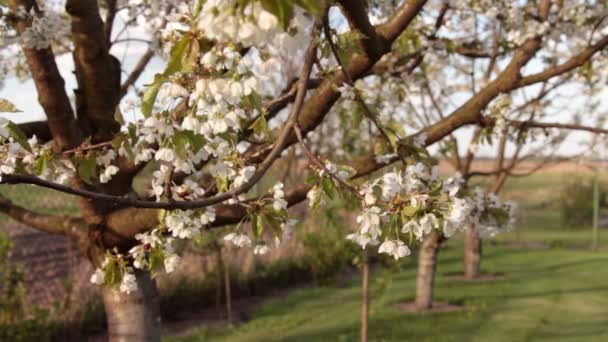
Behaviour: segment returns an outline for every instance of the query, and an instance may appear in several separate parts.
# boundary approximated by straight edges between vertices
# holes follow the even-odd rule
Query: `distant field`
[[[462,272],[462,243],[460,239],[451,240],[440,254],[435,298],[464,306],[464,311],[421,315],[400,312],[393,305],[413,299],[415,289],[415,259],[406,260],[401,271],[379,270],[373,273],[372,288],[373,297],[370,315],[370,341],[608,341],[608,238],[608,230],[601,230],[599,252],[589,251],[591,232],[589,227],[562,227],[559,214],[559,199],[561,186],[584,171],[571,166],[558,171],[550,170],[531,177],[511,180],[507,185],[503,196],[518,200],[522,217],[517,230],[485,243],[482,270],[488,273],[504,273],[505,279],[481,283],[467,282],[456,280],[448,275]],[[252,314],[250,321],[234,328],[201,327],[185,338],[167,338],[167,341],[354,341],[359,339],[360,299],[359,278],[354,278],[346,288],[322,287],[296,290],[285,298],[273,299]],[[544,248],[513,248],[515,240]]]

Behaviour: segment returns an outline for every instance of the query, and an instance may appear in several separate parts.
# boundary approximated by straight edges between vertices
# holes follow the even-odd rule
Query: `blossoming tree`
[[[583,67],[588,69],[604,62],[600,53],[607,45],[604,3],[532,1],[515,4],[509,1],[475,1],[458,3],[418,0],[395,2],[380,1],[234,0],[163,1],[65,0],[65,11],[30,0],[0,0],[2,75],[32,77],[47,121],[20,125],[5,121],[0,152],[1,183],[37,185],[80,196],[81,218],[42,215],[2,199],[0,211],[39,230],[69,236],[97,269],[90,280],[101,286],[111,340],[159,340],[160,331],[158,297],[153,277],[160,272],[172,272],[180,263],[173,242],[194,237],[213,227],[234,225],[225,241],[261,254],[276,246],[295,223],[288,217],[288,207],[308,198],[312,205],[337,191],[356,198],[360,207],[358,231],[347,237],[361,246],[399,258],[408,256],[410,241],[433,241],[463,228],[465,219],[480,207],[499,209],[494,198],[473,201],[462,191],[456,178],[441,180],[426,147],[448,138],[453,131],[471,124],[491,129],[504,121],[483,111],[499,96],[546,82]],[[308,182],[286,186],[276,181],[263,196],[253,196],[251,191],[288,149],[311,162]],[[435,120],[413,125],[413,109],[422,104],[422,97],[403,96],[403,92],[420,81],[417,71],[431,68],[439,71],[429,92],[454,102]],[[146,31],[150,46],[124,81],[121,76],[121,63],[109,52],[112,46],[121,42],[121,32],[130,28]],[[470,94],[461,95],[457,73],[464,59],[471,57],[488,65],[488,77]],[[156,53],[166,58],[166,67],[142,90],[137,108],[122,100]],[[55,60],[59,54],[71,54],[78,86],[73,106]],[[0,99],[0,112],[18,112],[8,99]],[[506,30],[505,40],[487,39],[495,30]],[[124,112],[137,113],[139,120],[124,121]],[[115,33],[115,18],[123,18],[124,28]],[[528,120],[527,128],[553,124]],[[503,209],[492,210],[491,217],[505,216]],[[134,190],[135,180],[147,186]],[[333,149],[332,161],[323,156]]]

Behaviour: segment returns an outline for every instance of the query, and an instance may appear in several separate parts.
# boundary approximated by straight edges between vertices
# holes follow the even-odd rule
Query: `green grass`
[[[395,308],[395,304],[411,300],[415,293],[415,260],[409,259],[402,263],[401,270],[394,271],[382,269],[373,272],[371,281],[372,301],[370,315],[369,341],[595,341],[608,340],[608,230],[600,230],[600,249],[596,252],[589,251],[591,229],[584,227],[562,227],[556,201],[559,194],[559,184],[567,177],[561,174],[548,177],[537,175],[526,180],[515,180],[507,185],[505,196],[515,198],[526,198],[525,193],[533,194],[521,203],[522,216],[519,232],[510,232],[484,244],[482,270],[488,273],[503,273],[504,279],[479,283],[456,280],[448,275],[462,272],[462,240],[452,239],[440,253],[435,295],[436,299],[462,305],[463,311],[450,313],[414,314],[401,312]],[[284,298],[270,299],[260,308],[251,314],[252,320],[233,328],[219,328],[201,327],[189,336],[182,338],[167,338],[167,341],[291,341],[355,341],[359,340],[360,298],[359,278],[355,278],[345,288],[321,287],[295,290]],[[540,249],[512,248],[505,243],[515,240],[543,242],[548,248]]]
[[[76,216],[79,214],[80,210],[78,206],[78,201],[76,197],[52,190],[30,185],[21,184],[17,185],[3,185],[0,185],[0,195],[25,208],[46,214],[50,214]],[[0,223],[8,219],[5,215],[0,214]]]
[[[606,252],[593,252],[582,249],[559,248],[541,249],[512,249],[500,244],[486,244],[484,248],[483,271],[504,273],[506,278],[492,282],[474,283],[455,280],[448,275],[462,271],[461,242],[454,241],[441,251],[435,298],[463,305],[464,311],[451,313],[419,314],[403,313],[394,308],[394,304],[410,300],[414,297],[415,271],[413,260],[405,262],[401,271],[380,270],[373,273],[372,288],[373,298],[370,315],[370,341],[596,341],[608,338],[608,272]],[[359,280],[355,279],[345,288],[330,287],[301,289],[293,292],[285,298],[271,300],[253,314],[251,321],[232,329],[202,328],[189,337],[172,340],[177,341],[351,341],[358,339],[360,300]]]

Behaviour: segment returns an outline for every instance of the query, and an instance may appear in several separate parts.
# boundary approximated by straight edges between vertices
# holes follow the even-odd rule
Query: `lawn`
[[[378,269],[372,273],[372,300],[370,316],[370,341],[593,341],[608,340],[608,236],[608,230],[600,231],[600,251],[593,252],[588,249],[591,235],[590,229],[561,227],[554,195],[541,193],[546,186],[540,177],[525,183],[518,181],[507,189],[507,197],[520,197],[522,191],[534,193],[534,201],[522,203],[522,219],[519,232],[508,233],[484,244],[483,272],[504,274],[504,278],[488,282],[466,282],[450,276],[462,271],[462,242],[458,239],[453,240],[440,252],[436,292],[436,299],[462,305],[463,310],[458,312],[426,314],[401,313],[394,305],[413,299],[415,288],[415,259],[409,259],[402,264],[401,270],[388,270]],[[166,339],[171,341],[355,341],[359,339],[360,298],[359,279],[355,278],[345,287],[314,287],[295,290],[285,297],[268,300],[264,305],[251,314],[252,320],[232,328],[200,328],[187,337]],[[523,241],[543,242],[547,248],[515,248],[509,244],[517,238]]]

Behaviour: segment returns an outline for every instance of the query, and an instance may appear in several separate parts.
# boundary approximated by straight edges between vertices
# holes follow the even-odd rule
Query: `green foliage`
[[[286,30],[289,25],[289,23],[293,17],[294,13],[294,10],[292,1],[278,0],[261,0],[262,6],[268,11],[276,16],[278,20],[280,25]]]
[[[151,115],[154,104],[159,91],[163,83],[167,81],[167,78],[161,75],[156,75],[152,84],[148,85],[147,89],[145,91],[142,97],[142,101],[141,110],[143,115],[147,117]]]
[[[85,182],[89,184],[93,184],[97,182],[97,166],[95,154],[91,154],[87,156],[75,156],[72,160],[74,164],[77,169],[79,177]]]
[[[169,77],[177,72],[191,72],[196,66],[197,57],[201,51],[201,49],[199,41],[189,34],[185,34],[171,49],[170,58],[164,72],[155,76],[153,83],[149,85],[143,95],[141,110],[143,115],[147,117],[151,114],[157,96],[161,86],[168,81]]]
[[[560,206],[561,219],[562,225],[575,227],[588,226],[592,223],[593,207],[593,177],[588,178],[576,178],[565,185],[561,193]],[[606,194],[608,194],[608,185],[600,183],[600,207],[606,207],[608,203]]]
[[[289,28],[289,24],[294,15],[294,6],[296,5],[313,14],[320,18],[327,4],[327,0],[259,0],[264,8],[264,9],[276,16],[281,26],[285,29]]]
[[[27,140],[27,138],[21,129],[14,123],[10,121],[3,126],[7,129],[7,130],[10,136],[15,142],[19,143],[22,147],[28,151],[32,151],[30,146]]]
[[[309,269],[316,284],[321,285],[327,285],[333,283],[339,273],[351,264],[358,254],[358,247],[348,240],[344,238],[347,234],[346,230],[338,225],[329,224],[324,227],[308,233],[304,236],[302,243],[305,249],[302,261],[306,268]]]

